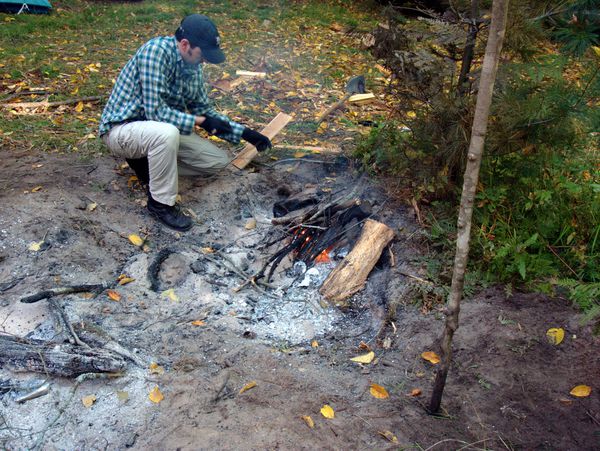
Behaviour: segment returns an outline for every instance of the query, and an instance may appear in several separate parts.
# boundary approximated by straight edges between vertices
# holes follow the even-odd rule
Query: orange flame
[[[315,263],[327,263],[331,262],[330,255],[329,257],[329,252],[331,249],[330,247],[319,254],[315,259]]]

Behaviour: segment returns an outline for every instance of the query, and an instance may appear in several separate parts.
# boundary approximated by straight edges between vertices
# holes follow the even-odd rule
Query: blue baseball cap
[[[183,19],[176,33],[177,39],[187,39],[193,47],[200,47],[205,60],[213,64],[219,64],[225,61],[226,57],[220,48],[220,37],[216,25],[207,16],[198,14],[192,14]]]

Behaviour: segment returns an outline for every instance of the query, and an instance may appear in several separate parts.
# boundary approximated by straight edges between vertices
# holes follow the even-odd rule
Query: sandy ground
[[[410,303],[413,280],[406,273],[423,276],[418,230],[411,210],[395,203],[338,157],[327,164],[303,163],[262,166],[256,171],[228,172],[213,180],[181,180],[182,203],[197,215],[197,226],[183,235],[164,228],[149,217],[144,208],[144,191],[130,183],[131,172],[109,156],[81,160],[74,154],[42,154],[4,149],[0,176],[0,330],[23,337],[60,341],[66,336],[55,323],[46,301],[23,305],[20,298],[52,287],[115,281],[122,273],[136,280],[115,288],[121,299],[113,302],[105,292],[96,297],[73,295],[57,297],[72,323],[95,325],[137,356],[139,366],[130,361],[121,377],[83,380],[13,372],[1,361],[0,378],[18,387],[0,397],[0,445],[7,449],[325,449],[600,449],[599,340],[566,302],[538,295],[514,293],[509,299],[501,289],[491,289],[463,303],[460,328],[455,337],[455,356],[443,402],[445,419],[424,413],[436,367],[421,358],[421,352],[433,350],[444,323],[440,308],[424,314]],[[277,232],[270,223],[273,205],[282,189],[297,193],[314,184],[336,193],[357,188],[362,198],[372,202],[377,219],[389,225],[397,235],[391,246],[394,262],[384,257],[372,272],[366,286],[343,311],[323,304],[317,291],[320,283],[334,264],[316,266],[318,272],[301,287],[290,260],[283,261],[273,280],[274,288],[262,292],[249,285],[236,292],[244,281],[238,272],[253,273],[278,247],[260,248]],[[47,379],[51,384],[48,395],[18,405],[14,399]],[[549,327],[564,327],[565,339],[558,347],[548,343],[545,334]],[[590,397],[576,399],[568,392],[579,383],[593,387]],[[376,400],[368,391],[372,382],[384,386],[391,397]],[[365,353],[370,348],[377,358],[370,364],[356,364],[349,359]],[[133,233],[146,238],[146,250],[133,246],[126,237]],[[152,264],[166,256],[153,283],[148,277]],[[164,396],[160,403],[151,402],[148,394],[157,386]],[[325,419],[319,411],[326,403],[336,412],[333,419]],[[96,401],[88,408],[81,400],[93,394]],[[310,415],[315,425],[311,429],[301,417]],[[43,241],[40,251],[30,250],[31,243]],[[389,305],[401,305],[390,318]],[[249,219],[256,219],[256,228],[247,228]],[[415,388],[421,390],[421,396],[410,396]],[[251,381],[255,387],[240,392]]]

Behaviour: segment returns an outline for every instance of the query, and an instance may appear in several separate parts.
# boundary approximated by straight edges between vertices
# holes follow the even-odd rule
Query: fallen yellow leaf
[[[382,386],[374,383],[371,383],[370,388],[370,392],[373,397],[380,399],[384,399],[389,398],[389,394],[386,389]]]
[[[591,47],[595,54],[599,57],[600,57],[600,47],[596,46],[593,46]]]
[[[335,413],[331,406],[330,406],[326,404],[320,410],[320,412],[325,418],[332,419],[335,417]]]
[[[258,384],[254,381],[247,383],[239,392],[239,394],[241,394],[248,390],[249,390],[255,387]]]
[[[318,348],[319,346],[319,344],[317,340],[312,340],[311,343],[311,347],[314,348]]]
[[[149,393],[149,398],[152,402],[156,403],[160,403],[164,398],[163,394],[159,390],[158,386],[154,386],[156,387]]]
[[[205,321],[201,320],[196,320],[191,322],[191,324],[195,326],[204,326],[206,325]]]
[[[307,154],[304,152],[302,152],[298,151],[300,152],[295,152],[293,156],[298,159],[303,157]]]
[[[41,186],[37,186],[31,189],[31,191],[32,193],[40,191],[43,187]]]
[[[565,333],[563,328],[551,328],[547,330],[546,335],[548,340],[551,344],[556,345],[560,344],[563,341]]]
[[[211,254],[215,252],[215,250],[213,248],[209,247],[204,247],[202,248],[201,249],[202,253],[207,254]]]
[[[90,395],[86,396],[81,399],[82,403],[86,408],[90,408],[95,402],[97,398],[96,397],[95,395]]]
[[[130,277],[122,277],[124,278],[120,278],[118,282],[119,285],[124,285],[132,282],[136,280]]]
[[[410,395],[414,397],[419,396],[421,395],[422,391],[420,389],[416,388],[411,391]]]
[[[170,299],[171,301],[175,302],[179,299],[174,290],[174,289],[171,288],[162,292],[161,295],[162,297],[166,297]]]
[[[314,422],[310,416],[306,415],[301,417],[305,422],[310,429],[314,428]]]
[[[440,362],[440,358],[435,352],[431,351],[426,351],[428,352],[423,352],[421,355],[422,358],[432,363],[433,364],[437,364]]]
[[[378,431],[379,434],[388,440],[393,443],[397,443],[398,441],[397,437],[391,432],[386,430],[387,431]]]
[[[257,222],[255,218],[250,218],[246,223],[244,227],[245,227],[246,230],[251,230],[256,228],[256,226]]]
[[[592,390],[590,386],[584,385],[579,385],[575,387],[570,391],[571,396],[572,395],[578,397],[586,397],[590,395],[591,391]]]
[[[165,373],[164,367],[163,367],[159,365],[156,362],[152,362],[149,367],[151,375],[152,374],[156,374],[161,375]]]
[[[90,212],[94,211],[97,207],[97,203],[95,202],[90,202],[86,207],[86,211]]]
[[[79,101],[75,108],[75,111],[78,112],[82,112],[84,107],[84,103],[81,101]]]
[[[41,240],[43,241],[29,243],[31,244],[29,246],[28,248],[30,251],[37,252],[41,250],[41,246],[44,242],[44,240]]]
[[[372,362],[375,356],[374,352],[372,351],[366,354],[349,359],[354,362],[359,363],[367,364]]]
[[[130,234],[128,237],[129,241],[136,246],[140,247],[141,246],[144,244],[144,240],[142,238],[135,234]]]
[[[108,296],[111,300],[119,302],[121,298],[121,295],[117,292],[113,290],[108,290],[107,293]]]

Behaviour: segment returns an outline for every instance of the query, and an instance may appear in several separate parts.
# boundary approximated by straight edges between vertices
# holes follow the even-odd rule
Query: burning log
[[[293,252],[296,261],[302,261],[308,264],[314,263],[315,259],[326,250],[331,249],[343,241],[343,237],[353,228],[355,224],[371,215],[371,205],[367,202],[363,203],[356,198],[345,196],[326,203],[317,203],[320,198],[302,194],[278,203],[274,207],[275,216],[289,212],[286,216],[276,217],[271,221],[275,225],[289,225],[290,242],[269,258],[263,267],[253,279],[257,280],[263,277],[268,267],[271,266],[266,281],[270,281],[275,269],[287,255]],[[290,211],[297,207],[297,211]]]
[[[123,371],[126,365],[122,357],[111,351],[100,349],[92,349],[66,344],[49,343],[35,340],[27,340],[7,335],[0,334],[0,366],[19,372],[28,371],[66,377],[75,377],[85,373],[115,373]]]
[[[379,259],[382,252],[394,236],[393,230],[384,224],[367,218],[360,237],[350,253],[330,274],[321,287],[320,292],[325,298],[337,304],[342,304],[348,297],[362,289],[370,272]]]

